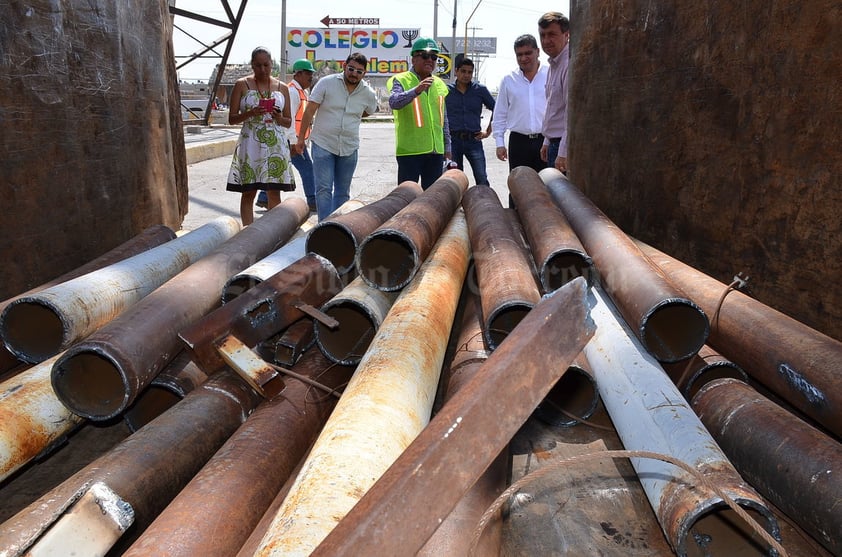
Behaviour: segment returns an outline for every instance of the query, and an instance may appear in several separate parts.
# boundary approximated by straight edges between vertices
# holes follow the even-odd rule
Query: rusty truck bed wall
[[[842,63],[841,11],[824,2],[747,0],[740,2],[653,2],[642,0],[595,2],[571,0],[571,178],[615,222],[627,232],[700,269],[727,284],[739,270],[750,275],[752,296],[838,339],[842,337],[842,246],[839,215],[842,210]]]
[[[36,0],[9,3],[0,13],[0,152],[3,158],[0,185],[3,201],[3,217],[0,221],[0,249],[4,262],[0,280],[0,299],[7,298],[73,268],[119,244],[152,224],[165,224],[177,230],[187,209],[186,168],[181,124],[171,116],[169,106],[178,106],[170,27],[171,23],[166,0],[118,2],[99,0],[81,3]]]

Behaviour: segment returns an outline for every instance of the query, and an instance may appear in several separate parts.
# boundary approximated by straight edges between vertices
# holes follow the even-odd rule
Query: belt
[[[517,135],[528,138],[529,139],[534,139],[541,138],[543,137],[541,133],[535,133],[525,134],[517,132],[512,131],[511,134]]]
[[[457,138],[461,140],[470,140],[475,139],[475,134],[478,132],[458,131],[454,131],[456,132],[451,132],[451,136]]]

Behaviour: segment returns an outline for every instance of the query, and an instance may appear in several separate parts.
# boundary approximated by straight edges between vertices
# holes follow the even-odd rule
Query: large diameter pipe
[[[703,386],[692,400],[694,410],[741,474],[764,496],[836,556],[842,554],[842,514],[839,507],[842,496],[842,484],[838,477],[842,469],[842,445],[772,402],[743,382],[735,379],[718,379]]]
[[[360,276],[321,307],[321,311],[334,319],[340,324],[333,329],[317,321],[314,324],[314,332],[317,346],[326,357],[334,362],[345,365],[358,365],[397,297],[398,292],[384,292],[365,283]]]
[[[597,326],[596,333],[584,350],[596,379],[603,402],[626,449],[658,453],[673,457],[696,469],[759,522],[767,532],[779,539],[778,524],[773,514],[753,489],[743,481],[679,391],[655,360],[643,348],[603,292],[593,288],[592,316]],[[631,461],[652,508],[670,545],[679,556],[731,554],[754,547],[766,547],[761,539],[739,534],[747,526],[734,515],[734,531],[730,534],[714,530],[720,519],[730,520],[731,512],[717,494],[682,470],[660,460],[632,458]]]
[[[574,426],[591,417],[598,407],[599,399],[598,389],[586,357],[581,352],[575,359],[535,410],[535,416],[541,421],[549,425],[557,427],[569,427]]]
[[[428,422],[444,356],[470,254],[467,230],[463,215],[458,211],[412,282],[396,301],[315,444],[255,555],[307,556],[314,549],[363,494],[403,451]]]
[[[228,303],[251,288],[261,283],[273,275],[291,265],[306,255],[305,244],[307,238],[303,235],[294,238],[266,257],[230,278],[224,286],[222,294],[222,304]]]
[[[425,191],[365,238],[357,251],[355,263],[358,275],[369,285],[385,291],[398,291],[409,283],[429,254],[442,232],[446,227],[457,209],[468,184],[467,178],[462,171],[453,169],[447,171]]]
[[[422,189],[417,183],[409,181],[401,184],[379,200],[351,211],[336,212],[317,224],[308,234],[306,242],[306,250],[321,255],[331,261],[342,276],[353,270],[356,254],[361,243],[366,237],[422,193]]]
[[[159,224],[148,227],[140,233],[102,255],[54,279],[42,284],[23,293],[21,295],[30,295],[50,287],[107,266],[155,247],[176,238],[176,234],[167,226]],[[19,364],[20,360],[9,352],[4,343],[0,348],[0,374],[11,369]],[[0,315],[4,310],[18,296],[0,302]]]
[[[32,367],[0,384],[0,483],[38,455],[47,452],[50,446],[61,440],[83,422],[82,418],[70,412],[57,398],[50,383],[50,371],[57,356]]]
[[[0,316],[0,333],[8,349],[19,358],[30,363],[40,362],[58,353],[118,316],[189,265],[202,258],[238,232],[241,226],[232,217],[221,217],[181,237],[103,268],[12,301]]]
[[[829,337],[739,291],[732,291],[725,296],[727,285],[645,244],[637,242],[643,252],[659,266],[673,282],[689,293],[711,315],[716,315],[721,300],[721,305],[711,333],[710,344],[740,366],[756,380],[797,409],[824,426],[838,437],[842,438],[842,391],[839,387],[839,379],[842,375],[842,342]]]
[[[684,362],[663,365],[664,369],[688,401],[692,400],[693,396],[707,383],[714,380],[724,378],[732,378],[744,381],[748,381],[747,375],[743,369],[714,350],[709,345],[704,345],[695,356]]]
[[[496,349],[499,345],[540,299],[541,295],[533,275],[531,265],[514,236],[513,228],[495,191],[491,188],[476,186],[468,189],[462,201],[468,225],[476,275],[480,292],[486,345],[492,350]]]
[[[585,280],[579,277],[542,300],[516,328],[508,340],[493,352],[485,364],[442,408],[430,423],[314,552],[313,556],[358,555],[362,553],[375,553],[383,555],[414,555],[477,479],[505,447],[594,332],[594,325],[588,317]]]
[[[244,421],[259,401],[259,396],[232,372],[223,372],[205,382],[168,411],[127,438],[117,446],[48,492],[0,526],[0,557],[23,555],[33,543],[52,528],[72,503],[95,482],[106,486],[130,506],[134,513],[134,528],[141,531],[155,518]],[[64,538],[65,555],[72,555],[84,540],[85,528],[80,528],[76,535]]]
[[[256,260],[262,258],[288,239],[310,214],[303,198],[288,198],[207,256],[192,265],[85,340],[71,347],[54,365],[52,375],[53,386],[61,401],[75,413],[96,420],[105,420],[116,416],[131,405],[139,394],[181,348],[178,332],[205,315],[219,304],[220,293],[227,279]]]
[[[709,319],[699,306],[668,280],[664,273],[645,256],[633,241],[556,169],[548,168],[540,172],[541,178],[594,262],[598,281],[615,303],[646,349],[660,361],[670,363],[685,360],[699,351],[709,335]]]
[[[128,557],[146,557],[154,555],[194,557],[230,557],[237,553],[318,434],[334,407],[337,399],[314,390],[309,384],[290,378],[282,396],[261,404],[202,469],[143,533],[123,556]],[[331,364],[318,350],[311,350],[292,368],[295,372],[334,389],[347,382],[353,372],[352,368]]]
[[[276,334],[306,315],[296,305],[305,304],[318,307],[341,290],[342,284],[334,266],[327,259],[315,254],[308,254],[216,310],[182,330],[179,334],[194,361],[207,373],[213,373],[225,367],[226,363],[215,344],[230,334],[248,347],[252,347]]]
[[[507,181],[509,190],[516,204],[526,236],[533,252],[540,279],[544,292],[551,292],[578,276],[584,276],[590,283],[593,263],[563,213],[555,203],[537,171],[529,167],[521,166],[511,170]]]

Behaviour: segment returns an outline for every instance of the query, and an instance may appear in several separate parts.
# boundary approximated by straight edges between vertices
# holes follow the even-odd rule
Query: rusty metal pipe
[[[468,184],[467,178],[461,170],[447,170],[436,182],[363,240],[358,249],[355,262],[358,275],[369,285],[385,291],[399,290],[409,283],[429,254],[442,232],[446,227],[457,209]]]
[[[508,179],[508,188],[516,204],[525,233],[532,250],[544,292],[551,292],[577,276],[583,276],[591,283],[593,263],[563,213],[553,201],[551,196],[538,173],[530,167],[521,166],[511,170]]]
[[[743,369],[714,350],[709,345],[704,345],[695,356],[684,362],[672,364],[663,364],[664,369],[688,401],[690,401],[699,389],[707,383],[716,379],[729,377],[743,381],[748,381],[747,375]]]
[[[298,463],[317,436],[335,405],[336,399],[313,390],[309,385],[290,378],[282,395],[260,405],[213,457],[123,555],[127,557],[145,557],[150,555],[220,557],[229,557],[237,553]],[[332,364],[317,351],[312,349],[292,368],[298,373],[333,388],[346,383],[353,372],[352,368]]]
[[[331,261],[342,276],[353,270],[356,255],[361,242],[371,233],[417,197],[423,191],[417,183],[409,181],[401,184],[379,200],[354,210],[333,214],[317,224],[307,236],[306,251],[319,254]]]
[[[837,476],[842,470],[842,445],[772,402],[741,381],[729,378],[712,381],[703,386],[692,400],[694,410],[742,475],[765,497],[835,555],[842,555],[842,513],[839,508],[842,497],[842,484]]]
[[[842,374],[842,342],[829,337],[739,291],[731,291],[724,299],[711,333],[710,344],[744,369],[753,378],[807,416],[817,421],[838,437],[842,439],[842,391],[839,387],[839,378]],[[707,313],[713,316],[726,289],[727,285],[639,241],[642,251],[659,266],[671,280],[694,297]]]
[[[598,280],[615,303],[646,349],[660,361],[670,363],[684,360],[698,352],[709,334],[709,323],[704,311],[668,280],[664,273],[645,256],[633,241],[556,169],[549,168],[541,171],[540,175],[555,202],[560,208],[594,262]]]
[[[77,414],[96,420],[105,420],[116,416],[133,403],[137,396],[181,348],[178,332],[197,320],[218,305],[222,288],[229,277],[272,251],[291,236],[310,213],[302,198],[288,198],[207,256],[186,269],[128,310],[83,341],[73,346],[54,364],[52,376],[53,386],[61,401]]]
[[[0,316],[0,333],[8,349],[19,358],[30,363],[38,363],[64,350],[122,313],[186,267],[209,253],[238,232],[241,226],[232,217],[220,217],[185,235],[144,252],[89,273],[12,301]]]
[[[590,366],[584,354],[580,353],[535,410],[535,416],[544,423],[558,427],[569,427],[574,426],[591,417],[598,407],[599,397],[597,386],[592,374]]]
[[[412,282],[396,301],[302,467],[301,471],[263,539],[256,555],[307,556],[379,476],[384,472],[428,422],[444,356],[470,254],[466,225],[461,212],[457,212]]]
[[[389,555],[412,555],[420,549],[433,532],[519,429],[593,333],[593,324],[588,317],[585,280],[578,277],[540,302],[518,326],[507,341],[489,357],[484,366],[447,403],[415,440],[331,532],[311,555],[318,556],[358,555],[367,552]]]
[[[584,350],[592,369],[604,404],[626,449],[653,452],[674,457],[699,471],[751,515],[776,539],[780,539],[779,528],[774,515],[751,487],[743,481],[679,391],[655,360],[641,345],[604,293],[594,287],[591,314],[597,326],[596,333]],[[667,540],[679,556],[733,554],[759,547],[770,550],[760,538],[745,532],[747,526],[734,514],[732,533],[713,530],[723,518],[733,513],[716,493],[679,468],[659,460],[632,458],[631,462]]]
[[[384,292],[365,283],[362,278],[358,277],[321,307],[321,311],[340,322],[337,328],[332,329],[316,321],[314,325],[316,344],[324,355],[331,361],[345,365],[357,365],[360,361],[397,297],[399,292]]]
[[[72,503],[94,483],[102,483],[129,505],[134,513],[133,529],[142,530],[149,524],[243,422],[259,401],[259,397],[233,373],[223,372],[204,383],[165,413],[127,438],[114,448],[48,492],[0,526],[0,556],[21,555],[59,520]],[[64,554],[71,554],[85,535],[81,528],[74,537],[64,538]]]
[[[485,340],[490,350],[496,349],[499,345],[540,299],[541,295],[534,278],[531,265],[514,236],[513,228],[494,189],[481,186],[476,186],[468,189],[462,200],[468,225],[474,262],[481,300]]]
[[[159,224],[147,228],[135,236],[98,257],[56,278],[0,303],[0,315],[14,299],[20,296],[30,295],[50,287],[107,266],[122,260],[146,251],[176,238],[176,234],[169,227]],[[8,351],[4,343],[0,348],[0,374],[6,372],[19,364],[20,360]]]
[[[234,275],[226,283],[222,292],[222,304],[228,303],[238,296],[294,263],[306,255],[305,244],[306,238],[303,234],[293,238],[271,254],[241,272]]]
[[[313,321],[309,319],[301,319],[288,327],[285,331],[278,335],[268,348],[270,348],[272,358],[279,365],[291,366],[295,364],[304,352],[310,348],[315,344],[315,337]]]

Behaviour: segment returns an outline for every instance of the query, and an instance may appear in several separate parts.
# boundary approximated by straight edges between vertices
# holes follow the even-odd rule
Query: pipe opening
[[[556,253],[547,258],[541,269],[541,282],[546,292],[553,292],[579,276],[583,276],[590,285],[593,282],[591,277],[592,261],[582,253],[574,251],[565,251]]]
[[[486,322],[485,334],[488,347],[492,351],[498,347],[508,335],[532,309],[532,305],[517,302],[499,308],[494,311]]]
[[[124,414],[123,419],[130,431],[133,433],[162,414],[183,398],[168,388],[162,386],[150,385]]]
[[[706,341],[709,331],[708,319],[702,310],[687,300],[668,300],[651,310],[643,318],[641,328],[642,341],[647,350],[661,362],[672,363],[686,359],[696,354]]]
[[[580,367],[572,364],[551,389],[545,398],[537,407],[535,411],[535,417],[548,425],[560,427],[571,427],[580,423],[577,418],[586,420],[592,416],[598,405],[598,395],[595,383],[590,374]]]
[[[232,278],[224,287],[222,295],[222,303],[224,304],[229,302],[260,283],[263,281],[253,276],[238,275]]]
[[[689,401],[707,384],[715,380],[726,378],[735,379],[747,383],[748,379],[747,375],[740,367],[733,363],[728,361],[719,361],[706,366],[694,373],[682,390],[685,397]]]
[[[355,239],[349,230],[340,224],[327,221],[316,226],[307,237],[305,251],[308,253],[313,252],[329,260],[336,268],[340,275],[344,274],[353,268],[357,247]]]
[[[385,291],[394,291],[402,288],[409,283],[419,266],[417,253],[411,242],[402,235],[389,231],[381,233],[375,233],[364,242],[360,249],[358,267],[359,274],[368,285]]]
[[[701,515],[691,523],[684,535],[679,537],[677,554],[685,554],[689,557],[703,557],[712,555],[753,556],[772,555],[771,549],[754,530],[723,503]],[[777,524],[773,517],[754,508],[746,505],[744,501],[737,500],[738,504],[769,533],[776,539],[780,538]]]
[[[347,302],[341,302],[336,305],[323,309],[324,313],[336,319],[339,323],[338,327],[332,330],[317,322],[314,327],[317,344],[324,355],[333,362],[344,365],[354,365],[358,364],[371,343],[376,331],[376,325],[368,314],[356,304]]]
[[[114,417],[124,408],[129,390],[117,365],[108,359],[94,352],[82,351],[68,357],[60,358],[56,363],[52,371],[52,383],[58,399],[74,413],[93,420],[105,420]]]
[[[39,363],[57,354],[64,348],[65,332],[62,319],[54,309],[35,300],[13,303],[8,307],[3,315],[2,324],[2,336],[10,352],[26,362],[33,363]]]

